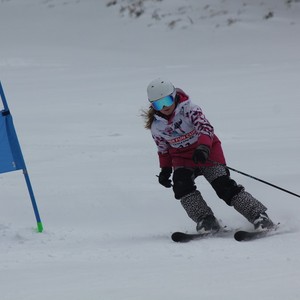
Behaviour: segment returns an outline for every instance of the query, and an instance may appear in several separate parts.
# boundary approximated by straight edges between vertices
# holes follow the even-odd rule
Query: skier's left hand
[[[195,150],[193,154],[192,158],[195,164],[198,164],[200,162],[204,164],[207,160],[210,154],[210,148],[207,146],[203,144],[200,144]]]

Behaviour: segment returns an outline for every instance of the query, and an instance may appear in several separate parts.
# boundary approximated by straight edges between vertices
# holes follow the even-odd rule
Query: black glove
[[[194,152],[192,158],[195,164],[198,164],[200,162],[204,164],[207,160],[210,154],[210,148],[207,146],[202,144],[197,147]]]
[[[160,173],[158,177],[158,179],[159,183],[167,188],[170,188],[172,186],[171,182],[170,177],[172,173],[172,168],[167,167],[163,167],[165,168],[162,168]]]

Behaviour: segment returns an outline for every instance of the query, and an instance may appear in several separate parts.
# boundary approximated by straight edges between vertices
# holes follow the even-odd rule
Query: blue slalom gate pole
[[[0,125],[3,125],[0,128],[3,132],[2,133],[2,138],[1,142],[3,143],[2,148],[0,151],[2,155],[0,158],[0,162],[2,162],[2,166],[0,163],[0,173],[8,172],[22,169],[25,180],[30,197],[37,223],[37,231],[42,233],[43,229],[43,225],[39,213],[37,205],[32,187],[29,176],[24,159],[22,153],[21,149],[13,123],[13,122],[6,99],[2,86],[1,81],[0,82],[0,94],[4,108],[1,112],[1,121]]]
[[[24,171],[23,172],[27,186],[31,201],[36,219],[37,223],[37,230],[38,232],[42,232],[43,230],[43,226],[39,213],[33,190],[32,187],[28,173],[26,168],[22,170]]]

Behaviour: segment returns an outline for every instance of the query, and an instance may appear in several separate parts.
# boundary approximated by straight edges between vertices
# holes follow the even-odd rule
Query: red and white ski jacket
[[[202,144],[207,145],[210,149],[210,154],[209,159],[220,163],[225,164],[225,160],[220,141],[214,133],[213,127],[205,117],[200,107],[192,103],[187,95],[180,89],[176,89],[179,100],[175,109],[171,116],[166,117],[158,113],[155,114],[151,129],[152,136],[158,148],[158,151],[160,167],[186,167],[209,166],[213,164],[209,162],[204,164],[195,164],[192,159],[193,154],[198,145]]]

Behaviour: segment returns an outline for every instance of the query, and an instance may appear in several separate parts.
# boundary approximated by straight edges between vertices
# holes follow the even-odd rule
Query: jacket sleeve
[[[157,146],[158,150],[159,164],[161,168],[166,167],[172,167],[172,161],[171,157],[169,153],[169,149],[170,147],[167,141],[163,138],[156,134],[152,131],[152,136]]]
[[[214,136],[214,128],[206,118],[201,109],[198,105],[191,104],[190,111],[189,116],[190,114],[190,121],[192,122],[199,137],[198,140],[198,144],[202,144],[206,145],[211,148]]]

